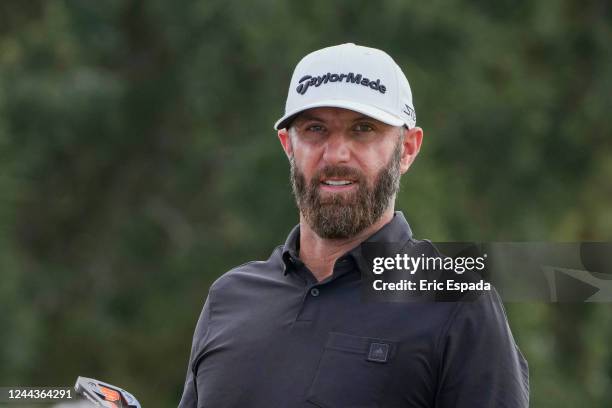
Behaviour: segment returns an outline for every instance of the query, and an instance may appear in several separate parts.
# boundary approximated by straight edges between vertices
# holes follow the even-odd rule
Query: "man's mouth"
[[[349,180],[323,180],[322,183],[323,184],[331,186],[344,186],[348,185],[353,184],[353,181]]]
[[[322,179],[320,182],[321,190],[323,191],[338,192],[352,190],[357,184],[356,180],[337,178],[331,179]]]

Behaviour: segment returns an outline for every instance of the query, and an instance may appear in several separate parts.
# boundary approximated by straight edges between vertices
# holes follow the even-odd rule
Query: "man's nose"
[[[350,157],[350,145],[347,139],[344,134],[340,133],[335,133],[330,135],[325,146],[323,158],[328,164],[332,164],[345,163],[349,161]]]

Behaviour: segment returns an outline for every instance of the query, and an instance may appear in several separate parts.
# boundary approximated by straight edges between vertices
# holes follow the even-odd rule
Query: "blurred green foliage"
[[[605,0],[478,1],[474,0],[387,1],[211,1],[170,3],[159,0],[90,2],[49,0],[0,2],[0,337],[0,385],[67,385],[80,375],[97,377],[131,390],[146,407],[176,406],[181,393],[193,328],[211,282],[231,267],[251,259],[265,259],[298,220],[288,184],[288,166],[271,125],[281,113],[292,68],[303,55],[322,46],[350,42],[382,48],[393,56],[411,80],[419,124],[427,133],[420,158],[404,179],[398,203],[419,237],[435,240],[537,240],[566,241],[610,239],[612,231],[612,121],[612,6]],[[609,407],[612,403],[611,305],[519,303],[506,305],[515,336],[530,364],[533,407]]]

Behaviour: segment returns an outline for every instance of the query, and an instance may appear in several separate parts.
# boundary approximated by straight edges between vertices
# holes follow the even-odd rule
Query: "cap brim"
[[[325,100],[303,106],[287,113],[275,123],[274,128],[278,130],[286,128],[295,117],[300,113],[309,109],[323,107],[332,107],[348,109],[362,114],[393,126],[401,126],[406,123],[400,118],[376,107],[351,101],[341,100]]]

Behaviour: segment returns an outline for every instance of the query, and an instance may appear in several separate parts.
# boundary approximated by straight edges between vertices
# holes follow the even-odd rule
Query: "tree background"
[[[1,385],[72,385],[77,375],[97,377],[132,391],[146,408],[176,406],[181,394],[193,329],[211,282],[231,267],[253,259],[265,259],[298,220],[288,181],[288,166],[271,125],[281,115],[292,69],[304,54],[324,46],[352,42],[384,49],[395,58],[411,81],[419,125],[426,131],[422,154],[404,179],[397,206],[404,211],[417,237],[441,241],[557,241],[608,240],[612,232],[612,127],[609,117],[612,110],[612,5],[604,0],[484,1],[480,0],[380,1],[202,1],[198,2],[136,1],[3,0],[0,4],[0,375]],[[508,303],[507,308],[515,338],[530,364],[532,407],[609,407],[612,403],[611,304]]]

